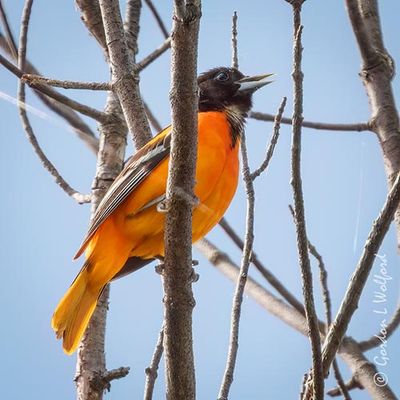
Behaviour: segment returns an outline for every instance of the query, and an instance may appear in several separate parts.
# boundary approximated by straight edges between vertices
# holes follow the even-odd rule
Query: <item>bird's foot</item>
[[[188,194],[187,192],[180,188],[175,188],[174,193],[178,198],[182,199],[190,204],[192,208],[193,209],[197,208],[200,204],[200,200],[199,199],[196,195],[192,194]],[[165,198],[157,203],[157,211],[161,213],[167,213],[170,209],[171,199],[169,199]]]
[[[157,203],[157,211],[160,213],[167,213],[169,209],[167,199],[164,199],[164,200]]]

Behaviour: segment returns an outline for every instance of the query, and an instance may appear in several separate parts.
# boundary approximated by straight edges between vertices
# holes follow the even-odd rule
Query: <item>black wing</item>
[[[102,200],[97,209],[89,227],[87,234],[80,248],[74,258],[78,258],[84,250],[90,239],[106,218],[110,216],[115,210],[140,183],[156,168],[159,163],[167,157],[170,153],[171,135],[169,126],[162,131],[154,138],[127,161],[124,168],[114,181]]]

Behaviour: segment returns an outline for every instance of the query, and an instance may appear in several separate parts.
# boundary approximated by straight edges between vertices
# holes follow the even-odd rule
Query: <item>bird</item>
[[[112,184],[97,208],[91,222],[87,233],[74,259],[85,253],[85,261],[79,273],[55,309],[51,323],[57,337],[63,339],[63,349],[66,354],[72,354],[77,348],[93,313],[102,290],[111,281],[134,271],[154,260],[164,257],[164,235],[165,213],[160,212],[160,207],[165,201],[172,127],[168,126],[159,133],[131,157]],[[268,79],[272,74],[246,76],[236,68],[217,67],[200,74],[198,78],[198,143],[194,193],[197,200],[192,212],[192,243],[202,238],[222,219],[234,195],[238,184],[240,139],[244,129],[245,119],[252,106],[252,96],[256,90],[272,82]]]

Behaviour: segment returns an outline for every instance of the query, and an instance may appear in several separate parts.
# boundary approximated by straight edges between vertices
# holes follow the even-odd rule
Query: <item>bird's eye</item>
[[[221,81],[224,82],[222,81],[227,81],[229,79],[229,75],[225,72],[220,72],[217,76],[216,74],[215,80]]]

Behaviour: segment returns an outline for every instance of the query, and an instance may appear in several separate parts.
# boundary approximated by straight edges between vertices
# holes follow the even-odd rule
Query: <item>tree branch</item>
[[[149,8],[157,22],[158,25],[165,38],[167,38],[169,37],[169,33],[158,11],[151,0],[145,0],[145,2]]]
[[[25,103],[25,84],[19,80],[17,100],[18,98],[18,108],[24,130],[29,141],[44,167],[55,179],[55,181],[66,193],[80,204],[90,202],[90,195],[83,195],[71,187],[59,173],[55,167],[46,156],[39,144],[34,133],[26,112]],[[25,67],[26,57],[26,50],[28,30],[31,11],[33,0],[27,0],[24,6],[21,24],[21,29],[18,56],[18,66],[23,69]]]
[[[103,395],[103,389],[93,384],[93,376],[107,376],[104,352],[104,340],[109,291],[108,285],[100,297],[100,298],[78,351],[77,374],[76,383],[77,381],[78,400],[101,400]],[[126,143],[126,126],[123,122],[121,106],[117,97],[114,93],[110,91],[106,106],[106,112],[113,116],[114,123],[100,125],[100,145],[96,175],[92,188],[94,200],[92,211],[92,215],[112,182],[122,168]],[[107,40],[114,35],[123,43],[125,53],[122,58],[122,63],[118,65],[117,71],[123,73],[121,69],[126,68],[126,74],[130,71],[128,50],[124,38],[124,34],[118,4],[109,4],[103,1],[102,8],[106,7],[105,13],[109,13],[105,17],[106,34]],[[110,60],[111,64],[115,58],[114,52],[117,48],[110,46]],[[136,137],[143,142],[135,145],[139,146],[145,141],[140,132],[136,132]],[[107,5],[114,6],[107,9]],[[130,18],[134,18],[131,14]]]
[[[154,352],[151,361],[150,366],[145,370],[146,376],[145,388],[144,393],[144,400],[153,400],[153,394],[155,382],[158,376],[158,370],[160,361],[164,350],[163,346],[164,334],[164,324],[160,331]]]
[[[160,46],[133,66],[134,69],[137,73],[140,72],[160,56],[167,50],[170,48],[171,44],[171,39],[169,36]]]
[[[253,250],[251,257],[251,261],[259,272],[282,297],[299,312],[305,316],[304,305],[291,293],[288,290],[276,276],[268,269],[267,269],[259,259]],[[243,252],[244,245],[243,241],[239,236],[233,229],[225,218],[222,218],[219,223],[219,224],[224,231],[232,240],[238,247]]]
[[[126,7],[124,27],[125,34],[127,47],[132,55],[133,62],[135,62],[136,56],[138,52],[138,38],[140,27],[139,23],[140,19],[142,5],[141,0],[126,0]]]
[[[365,244],[362,255],[354,272],[350,280],[347,290],[335,319],[330,328],[325,341],[323,351],[323,364],[324,374],[327,374],[331,363],[335,355],[346,332],[349,323],[358,306],[358,303],[370,272],[376,255],[387,232],[400,200],[400,173],[399,173],[388,195],[384,205],[378,217],[374,222]]]
[[[111,84],[107,82],[84,82],[65,80],[61,80],[44,77],[40,75],[30,74],[22,74],[21,80],[29,85],[34,85],[40,83],[55,87],[58,87],[66,89],[78,89],[100,91],[108,91],[112,89]]]
[[[124,32],[118,0],[100,0],[99,2],[104,26],[111,66],[113,87],[119,99],[127,124],[129,130],[133,137],[135,146],[138,148],[142,147],[151,137],[151,133],[145,113],[143,103],[140,96],[138,74],[132,73],[133,68],[128,49]]]
[[[320,273],[320,281],[323,300],[325,306],[326,328],[323,332],[326,334],[332,322],[332,313],[330,292],[329,291],[327,277],[328,276],[322,256],[319,253],[314,245],[308,240],[308,249],[310,254],[317,260]],[[351,400],[351,398],[344,382],[336,359],[334,359],[332,364],[334,375],[338,385],[338,387],[345,400]],[[303,387],[304,389],[301,394],[299,399],[307,398],[308,393],[308,389],[304,383]],[[289,204],[289,209],[292,215],[295,221],[295,213],[292,206]]]
[[[81,13],[81,18],[84,24],[88,30],[93,36],[97,41],[104,52],[106,59],[108,59],[108,49],[106,39],[100,7],[99,0],[76,0],[76,4],[79,9]]]
[[[400,126],[398,112],[393,94],[391,82],[395,72],[395,66],[392,58],[384,46],[380,24],[377,0],[364,1],[356,0],[346,0],[349,17],[360,51],[363,65],[360,76],[366,89],[371,111],[371,128],[377,135],[382,149],[385,168],[389,188],[393,185],[400,168]],[[395,214],[398,249],[400,249],[400,207]]]
[[[389,386],[377,386],[374,382],[374,378],[378,372],[374,364],[370,363],[360,350],[356,342],[348,337],[341,345],[339,354],[350,368],[359,381],[360,385],[364,386],[373,400],[396,400],[396,397]],[[246,293],[254,299],[259,304],[270,313],[305,336],[307,336],[308,332],[307,322],[304,316],[281,300],[277,298],[258,284],[249,276],[245,288]],[[203,239],[195,244],[198,249],[202,252],[216,268],[234,282],[236,282],[240,271],[238,266],[234,264],[227,254],[222,252],[207,240]],[[322,337],[324,333],[323,329],[324,325],[320,320],[319,322]]]
[[[302,2],[293,2],[294,28],[293,66],[294,96],[293,124],[292,133],[291,168],[292,175],[291,180],[293,191],[295,222],[297,237],[297,246],[302,278],[303,295],[305,303],[306,318],[308,324],[312,353],[312,390],[314,400],[321,400],[324,396],[324,377],[322,372],[321,343],[317,317],[314,302],[311,266],[308,254],[308,241],[307,237],[301,175],[301,124],[303,120],[303,74],[301,70],[302,50],[301,36],[302,32],[302,27],[300,24]]]
[[[303,315],[280,299],[275,296],[269,291],[259,284],[250,276],[248,276],[245,287],[245,292],[270,313],[280,319],[285,323],[301,333],[307,336],[307,324]],[[195,246],[210,262],[214,266],[234,283],[237,283],[240,273],[240,268],[233,262],[228,254],[223,252],[215,246],[212,242],[207,239],[203,239],[195,243]],[[323,327],[324,325],[321,321]]]
[[[400,324],[400,305],[398,305],[391,319],[387,324],[386,328],[385,337],[386,341],[396,330]],[[378,333],[373,336],[369,339],[359,342],[360,349],[364,352],[372,349],[373,348],[377,347],[382,344],[382,342],[379,337],[382,335],[379,331]]]
[[[195,303],[191,287],[194,276],[191,253],[192,227],[192,209],[195,202],[193,192],[197,150],[197,113],[198,109],[197,86],[197,57],[199,22],[201,11],[200,0],[190,2],[190,7],[179,0],[175,0],[174,5],[171,63],[172,82],[170,95],[172,116],[172,135],[167,187],[167,210],[165,229],[165,265],[163,274],[164,292],[164,341],[166,372],[167,400],[182,399],[195,400],[195,379],[192,334],[192,313]],[[178,10],[184,13],[184,19],[178,18]]]
[[[107,372],[104,349],[106,322],[106,318],[108,307],[108,303],[110,288],[108,284],[100,296],[97,303],[96,309],[91,318],[87,329],[78,348],[77,357],[76,373],[74,379],[77,389],[77,400],[102,400],[105,389],[109,389],[109,382],[105,382],[103,378]]]
[[[68,107],[52,98],[45,95],[38,91],[34,91],[34,92],[44,104],[70,124],[73,129],[79,138],[85,142],[91,150],[97,154],[98,148],[98,140],[91,129],[80,117],[77,113]],[[16,61],[17,61],[17,57],[13,57],[13,53],[10,49],[6,40],[0,33],[0,47]],[[36,75],[40,75],[37,69],[26,59],[25,71]],[[11,69],[14,65],[10,63]]]
[[[5,33],[6,34],[5,39],[7,43],[8,49],[12,57],[12,58],[16,60],[18,56],[18,51],[11,29],[3,4],[2,0],[0,0],[0,15],[1,21],[3,25]]]
[[[104,387],[109,391],[110,391],[111,386],[111,382],[114,380],[120,379],[125,377],[129,374],[130,368],[128,367],[121,367],[116,369],[110,370],[105,372],[102,378]]]
[[[353,123],[355,124],[347,123],[326,123],[320,122],[302,121],[301,126],[318,130],[346,131],[359,131],[357,132],[366,131],[373,131],[369,123]],[[258,120],[262,121],[273,122],[275,118],[273,114],[251,111],[248,117]],[[292,125],[292,119],[288,118],[282,117],[281,122],[283,124]]]
[[[360,386],[364,388],[369,394],[373,400],[397,400],[398,398],[394,393],[387,382],[384,386],[378,379],[381,377],[381,373],[377,370],[375,365],[366,358],[361,351],[357,343],[353,339],[346,337],[341,345],[339,354],[349,367],[353,375],[357,380]]]
[[[269,163],[272,158],[274,150],[278,140],[280,132],[280,125],[282,117],[286,104],[287,99],[288,98],[284,97],[279,108],[277,113],[274,119],[273,134],[270,141],[269,145],[267,149],[265,158],[260,167],[251,173],[251,178],[253,181],[265,171],[268,167]]]
[[[361,386],[357,379],[353,376],[345,385],[347,390],[350,391],[357,388],[363,390],[364,388],[365,387]],[[326,393],[330,396],[333,397],[337,397],[342,395],[342,391],[340,387],[337,387],[333,389],[331,389]]]
[[[27,82],[31,87],[54,99],[75,110],[98,121],[99,122],[104,123],[109,120],[109,116],[106,114],[88,106],[71,99],[53,90],[45,84],[33,82]],[[0,63],[2,65],[16,76],[21,79],[24,74],[22,70],[11,63],[5,58],[0,54]]]
[[[162,126],[161,125],[149,107],[145,101],[143,101],[144,106],[147,117],[151,125],[157,133],[161,131],[162,130]]]
[[[363,58],[368,65],[375,65],[380,63],[379,56],[376,50],[377,50],[371,39],[369,30],[366,24],[360,11],[360,3],[356,0],[346,0],[347,10],[353,26],[353,30],[357,38],[361,54]]]
[[[253,181],[250,171],[247,152],[245,132],[244,129],[241,133],[241,142],[240,142],[242,158],[242,175],[245,187],[247,201],[246,220],[246,229],[242,252],[241,272],[237,281],[235,291],[232,302],[231,321],[230,335],[228,352],[225,370],[220,387],[218,398],[220,400],[227,400],[229,395],[230,388],[233,382],[239,343],[239,331],[241,311],[243,296],[252,255],[253,244],[254,240],[254,215],[255,197]],[[232,21],[232,67],[238,69],[237,24],[237,15],[235,11]]]
[[[327,325],[326,334],[332,322],[332,313],[331,298],[329,289],[328,284],[328,274],[322,257],[313,244],[308,240],[308,248],[311,255],[317,260],[320,273],[320,279],[322,295],[325,307],[325,312]],[[351,400],[351,397],[347,388],[343,380],[336,358],[334,358],[332,365],[333,369],[335,378],[337,382],[340,392],[343,396],[344,400]],[[294,210],[291,208],[292,215],[294,216]]]
[[[102,400],[104,389],[109,388],[96,382],[104,382],[103,378],[107,375],[104,350],[106,322],[109,294],[109,285],[107,285],[100,296],[95,310],[78,350],[75,381],[77,386],[78,400]],[[96,173],[92,186],[92,218],[98,205],[114,179],[121,170],[123,165],[127,134],[120,105],[114,93],[110,92],[108,96],[105,111],[114,117],[114,123],[99,124],[100,142]]]
[[[231,37],[232,49],[232,64],[231,62],[232,67],[238,69],[238,46],[237,37],[238,33],[237,26],[237,21],[238,17],[237,16],[237,12],[235,11],[232,17],[232,33]]]
[[[251,177],[248,161],[244,130],[241,139],[242,169],[243,179],[245,186],[247,201],[246,230],[241,264],[239,277],[237,281],[232,305],[230,337],[227,361],[223,378],[218,395],[218,400],[227,400],[233,379],[239,343],[239,328],[244,289],[245,288],[251,257],[254,239],[254,211],[255,199],[253,181]]]

